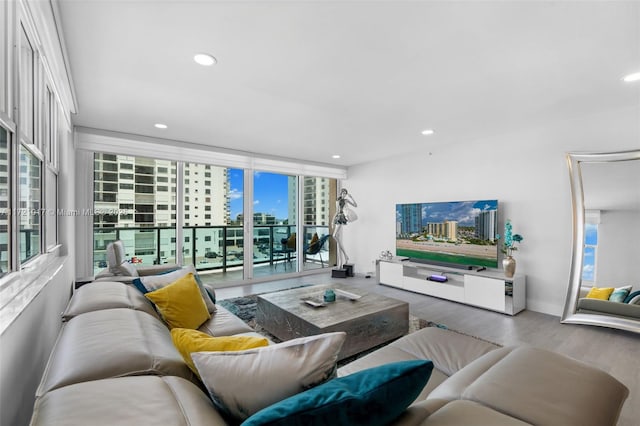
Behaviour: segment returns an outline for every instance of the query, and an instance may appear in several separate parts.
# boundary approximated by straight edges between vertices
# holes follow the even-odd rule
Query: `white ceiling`
[[[550,122],[638,105],[640,82],[633,87],[620,80],[625,74],[640,71],[640,6],[639,2],[439,1],[135,1],[57,0],[78,106],[76,125],[190,142],[309,161],[348,166],[401,153],[436,150],[443,144],[460,144]],[[211,52],[219,61],[214,67],[200,67],[191,59],[196,52]],[[421,130],[432,127],[437,134],[423,137]],[[170,128],[160,131],[152,126],[158,122],[167,124]],[[341,160],[332,160],[331,154],[341,154]]]

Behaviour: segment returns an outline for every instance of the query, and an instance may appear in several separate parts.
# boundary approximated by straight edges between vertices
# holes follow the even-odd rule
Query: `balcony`
[[[243,280],[244,246],[244,232],[241,226],[200,226],[196,227],[183,227],[183,242],[182,247],[184,264],[193,264],[200,273],[204,280],[212,282],[239,281]],[[106,267],[106,247],[111,241],[122,240],[127,251],[124,255],[130,262],[145,265],[176,263],[176,228],[158,227],[143,227],[94,228],[94,245],[93,268],[95,274]],[[297,257],[295,251],[284,249],[282,241],[286,239],[297,230],[295,225],[255,225],[253,237],[253,268],[254,276],[270,276],[295,271]],[[325,245],[319,254],[304,256],[303,270],[319,269],[328,266],[329,245]],[[309,242],[314,234],[325,235],[329,232],[328,226],[304,225],[304,242]]]

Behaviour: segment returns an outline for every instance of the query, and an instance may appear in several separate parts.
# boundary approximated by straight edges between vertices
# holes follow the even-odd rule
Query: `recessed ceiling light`
[[[199,53],[194,56],[194,61],[199,64],[205,66],[209,66],[213,65],[218,61],[212,55],[204,53]]]
[[[636,72],[638,73],[633,73],[626,76],[622,79],[626,82],[629,82],[640,81],[640,72]]]
[[[433,129],[426,129],[421,132],[423,136],[424,135],[431,135],[435,133]]]
[[[154,126],[159,129],[167,129],[168,126],[165,124],[160,123],[156,123]]]
[[[341,156],[337,154],[333,155],[332,156],[333,159],[337,159],[341,158]]]

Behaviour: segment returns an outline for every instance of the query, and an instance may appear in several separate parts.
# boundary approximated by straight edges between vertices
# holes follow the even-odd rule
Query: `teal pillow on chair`
[[[306,391],[285,399],[259,411],[242,423],[242,426],[256,426],[260,425],[279,426],[308,426],[312,425],[353,426],[366,426],[385,425],[399,416],[416,398],[429,380],[433,367],[432,360],[416,360],[391,363],[365,370],[346,376],[334,379]]]

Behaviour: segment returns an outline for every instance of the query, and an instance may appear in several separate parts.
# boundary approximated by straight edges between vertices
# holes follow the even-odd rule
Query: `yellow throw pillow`
[[[317,233],[314,233],[311,240],[309,245],[312,246],[319,241],[319,238]]]
[[[614,288],[602,288],[592,287],[588,294],[587,294],[586,298],[598,299],[603,300],[608,300],[610,296],[614,290]]]
[[[171,328],[185,328],[196,329],[206,321],[211,318],[201,294],[193,273],[190,273],[178,279],[172,283],[160,289],[145,294],[146,297],[154,303],[165,321]]]
[[[234,336],[214,337],[202,332],[196,330],[180,328],[173,328],[171,332],[172,339],[175,346],[183,357],[186,363],[192,371],[199,375],[191,357],[191,352],[230,351],[237,351],[255,348],[269,345],[269,341],[265,338],[249,336]]]

